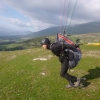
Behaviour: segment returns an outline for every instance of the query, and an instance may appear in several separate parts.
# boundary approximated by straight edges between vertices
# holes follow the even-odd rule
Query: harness
[[[70,69],[76,67],[78,64],[82,56],[81,52],[78,48],[76,52],[73,51],[69,49],[66,49],[65,52],[68,52],[68,65]]]
[[[69,44],[75,47],[77,45],[75,43],[68,38],[60,34],[57,34],[57,41],[62,41],[63,42],[62,47],[61,53],[64,52],[63,54],[67,56],[68,60],[68,65],[70,69],[76,67],[80,60],[82,56],[80,48],[78,47],[74,48],[77,50],[74,51],[70,49],[65,49],[63,52],[63,45],[65,44]]]

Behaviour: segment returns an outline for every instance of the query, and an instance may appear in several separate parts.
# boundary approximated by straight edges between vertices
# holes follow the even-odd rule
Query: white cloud
[[[82,0],[78,2],[77,5],[76,12],[79,13],[78,16],[79,21],[81,19],[87,21],[85,22],[89,21],[92,21],[99,20],[100,12],[99,14],[100,10],[100,5],[99,7],[100,3],[100,0]],[[97,5],[98,5],[98,6],[97,7]],[[76,15],[76,17],[77,17],[77,16]]]
[[[52,24],[44,23],[40,21],[33,19],[35,20],[32,19],[28,22],[24,22],[16,18],[9,18],[0,16],[0,20],[4,21],[3,20],[7,23],[5,23],[6,25],[6,27],[12,28],[12,26],[15,27],[13,26],[17,26],[17,28],[14,28],[18,30],[18,26],[19,26],[21,30],[21,28],[24,29],[26,28],[24,27],[28,28],[29,27],[33,27],[33,30],[36,31],[44,29],[49,27],[53,25]],[[3,24],[4,24],[4,23],[3,22]],[[7,24],[8,24],[8,25],[7,26]],[[11,24],[12,24],[12,25],[11,26]],[[31,31],[32,31],[32,30],[31,29]]]
[[[66,13],[68,9],[68,7],[70,7],[69,9],[74,8],[75,1],[76,2],[76,8],[73,15],[71,23],[77,23],[75,24],[82,23],[91,21],[95,21],[95,20],[99,21],[100,13],[100,0],[70,0],[72,1],[66,0],[19,0],[2,0],[0,1],[1,3],[0,8],[4,9],[4,5],[11,7],[15,9],[19,12],[24,16],[28,17],[30,20],[26,22],[23,21],[17,18],[13,18],[12,16],[8,18],[5,17],[5,20],[10,23],[14,24],[20,27],[32,27],[36,29],[37,30],[46,28],[52,26],[57,25],[61,25],[61,22],[63,18],[64,20],[63,16],[64,2],[66,2]],[[68,23],[68,17],[66,14],[65,19],[66,17],[65,21],[67,20]],[[65,23],[67,22],[63,22]]]

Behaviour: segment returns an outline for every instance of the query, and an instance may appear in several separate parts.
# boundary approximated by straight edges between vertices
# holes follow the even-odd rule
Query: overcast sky
[[[41,30],[49,27],[56,26],[64,25],[69,24],[75,24],[84,23],[92,21],[100,21],[100,0],[0,0],[0,27],[5,28],[21,31],[20,30],[32,31],[32,32]]]

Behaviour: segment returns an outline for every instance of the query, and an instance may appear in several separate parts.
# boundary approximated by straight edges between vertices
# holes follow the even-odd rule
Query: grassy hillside
[[[60,77],[59,72],[60,74],[60,64],[58,61],[57,57],[53,55],[50,51],[46,50],[44,50],[41,48],[29,49],[25,50],[13,51],[5,51],[0,52],[0,100],[81,100],[99,100],[100,96],[100,55],[100,47],[96,46],[88,46],[84,45],[82,46],[81,47],[83,56],[78,66],[75,68],[69,71],[70,74],[75,75],[79,77],[85,77],[87,78],[87,82],[85,84],[85,88],[80,88],[82,87],[76,88],[67,89],[66,90],[65,85],[69,83],[64,79]],[[45,58],[45,60],[41,61],[40,62],[39,58]]]
[[[11,41],[0,41],[0,51],[8,51],[19,50],[23,50],[27,49],[40,47],[41,43],[41,40],[45,37],[43,36],[41,37],[33,38],[22,41],[13,41],[15,40]],[[77,38],[80,38],[81,39],[81,43],[85,44],[89,42],[100,42],[100,33],[90,33],[88,34],[74,35],[68,36],[71,40],[75,42]],[[56,39],[56,35],[53,35],[49,36],[44,36],[50,39],[51,41],[55,41]]]

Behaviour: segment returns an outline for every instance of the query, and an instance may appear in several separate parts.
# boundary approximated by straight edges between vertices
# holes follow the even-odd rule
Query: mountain
[[[0,36],[8,36],[21,35],[26,35],[32,32],[30,31],[16,31],[13,29],[5,28],[0,26]]]
[[[29,36],[37,37],[41,36],[45,36],[57,34],[60,30],[60,27],[51,27],[37,32],[33,32],[33,33],[26,35]]]
[[[25,31],[16,31],[12,30],[14,31],[3,29],[3,31],[0,27],[0,39],[15,39],[15,38],[19,39],[26,38],[27,39],[28,38],[32,38],[44,36],[53,35],[57,35],[55,34],[62,32],[60,33],[64,33],[59,30],[63,29],[63,27],[59,26],[56,27],[51,27],[37,32]],[[100,33],[100,22],[88,22],[90,23],[78,24],[70,26],[67,26],[66,33],[71,34],[80,34],[95,33]]]
[[[80,34],[93,33],[100,33],[100,22],[90,22],[88,23],[82,24],[78,24],[70,26],[70,28],[68,25],[66,33],[71,34]],[[36,32],[34,32],[30,34],[28,34],[28,36],[35,37],[43,36],[54,35],[58,33],[59,33],[62,28],[63,27],[58,26],[56,27],[52,27]]]
[[[93,33],[100,33],[100,22],[92,22],[88,23],[76,25],[75,26],[73,29],[73,34],[80,34]]]

